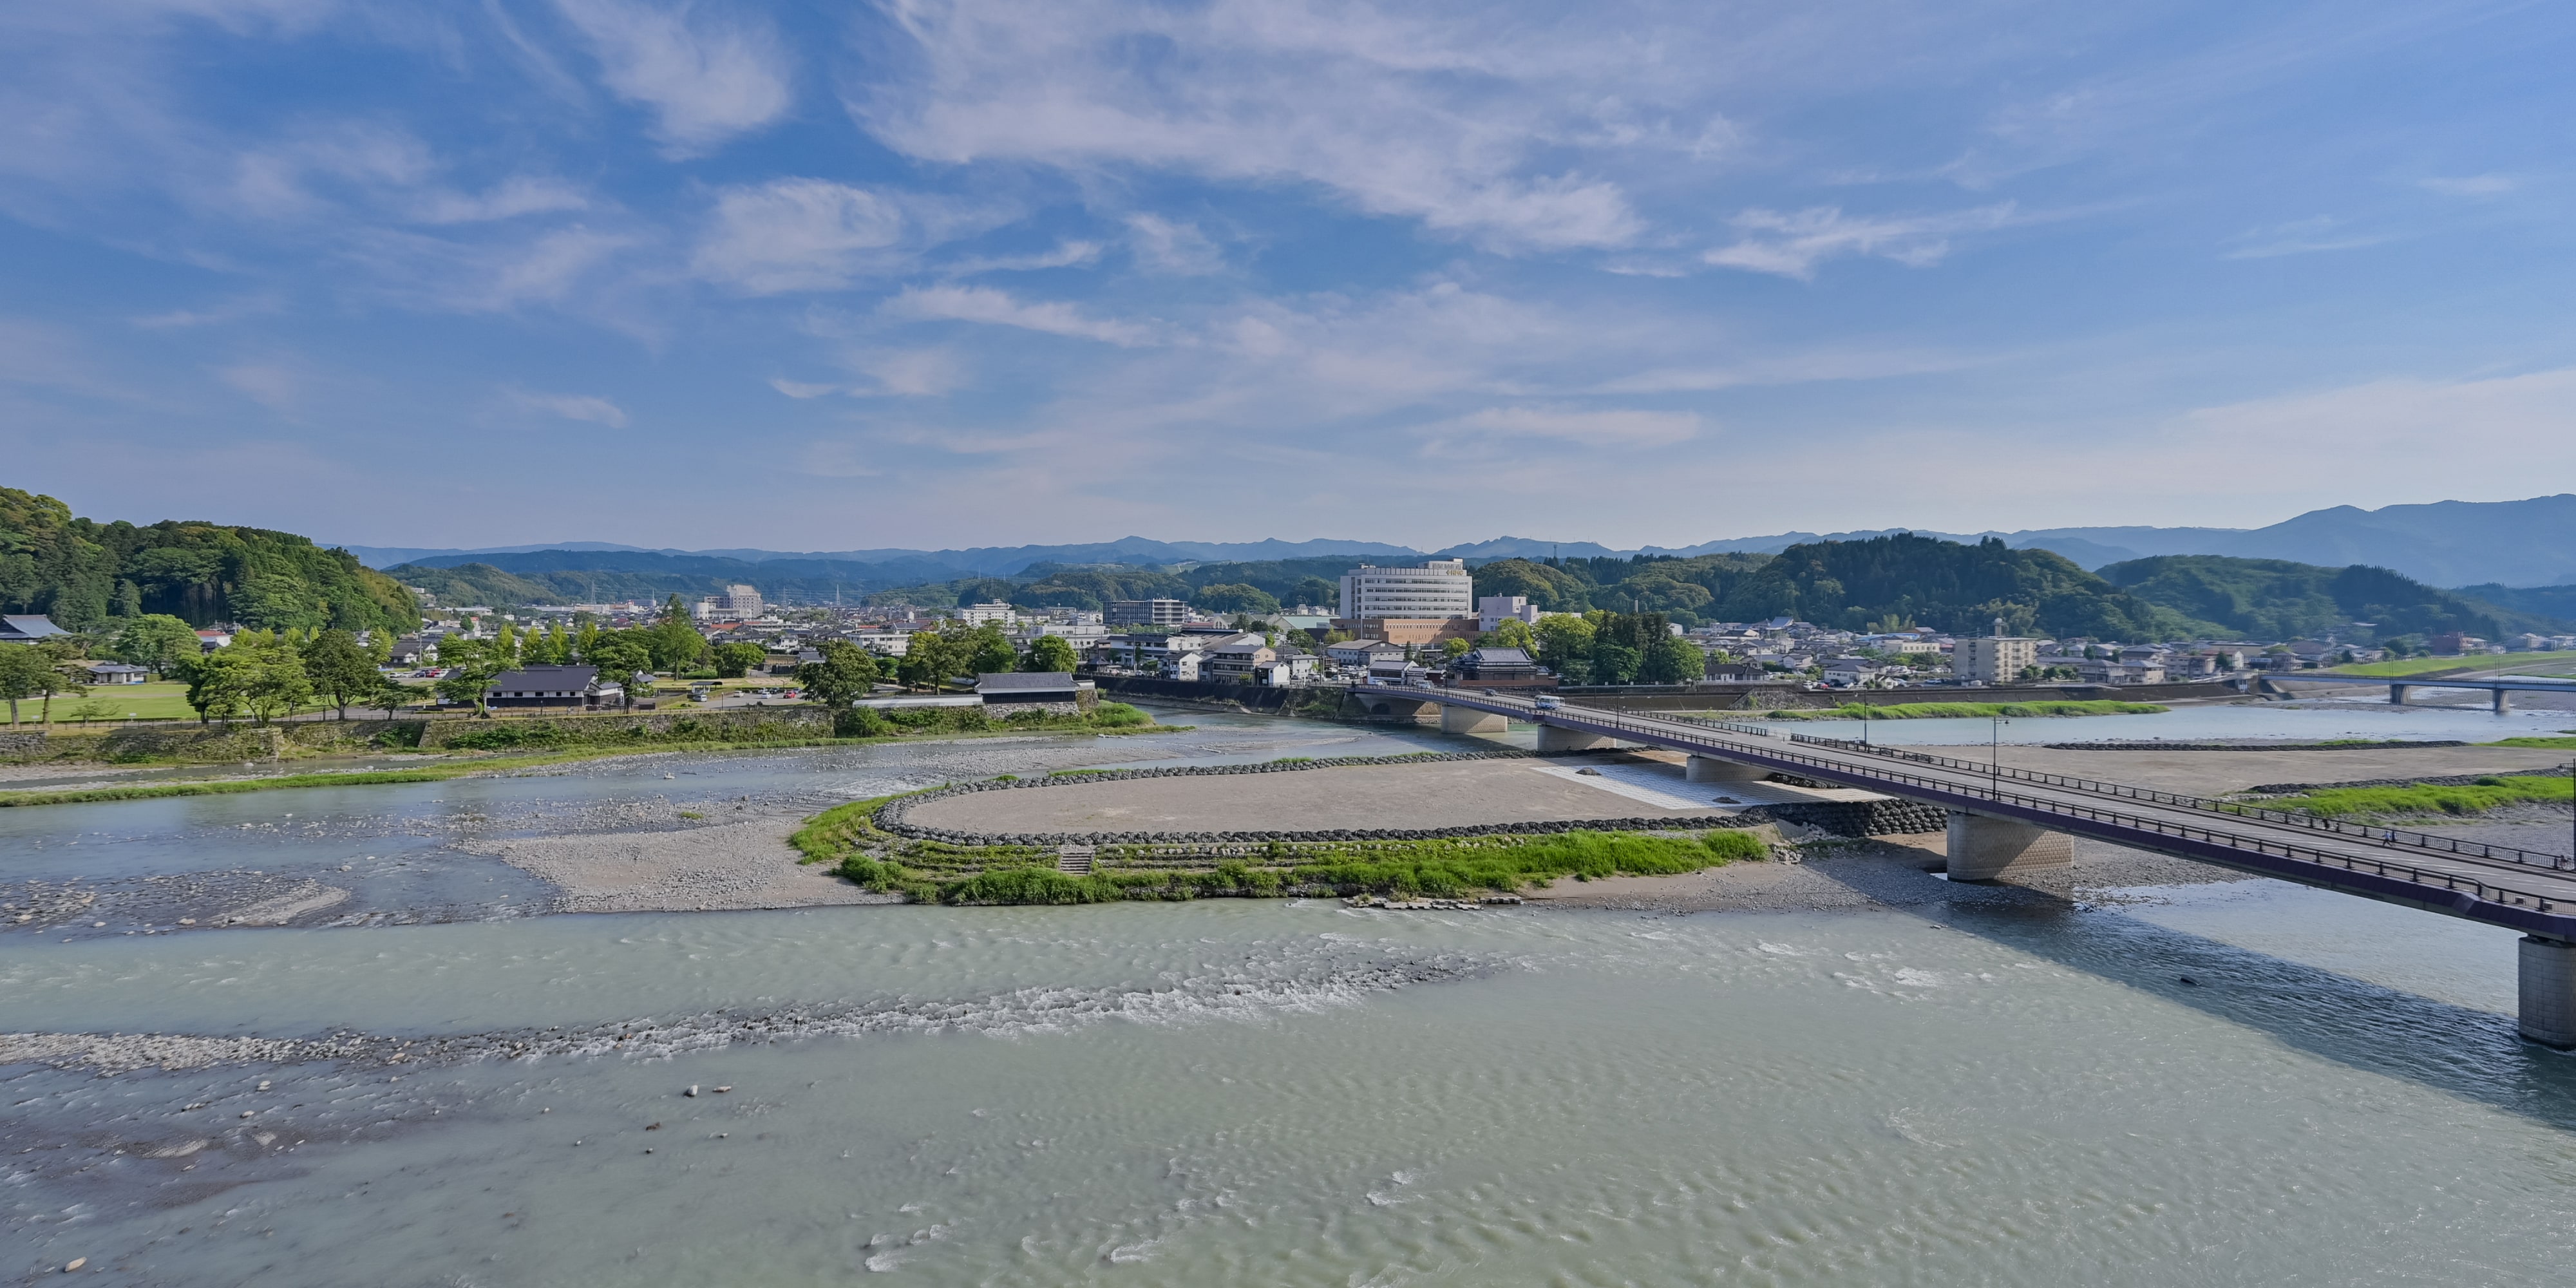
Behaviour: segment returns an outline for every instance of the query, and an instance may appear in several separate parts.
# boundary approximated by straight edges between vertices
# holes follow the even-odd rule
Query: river
[[[460,844],[600,826],[676,827],[675,813],[812,805],[960,776],[1072,766],[1368,753],[1442,744],[1432,736],[1197,714],[1198,731],[1110,741],[1060,738],[605,761],[540,776],[11,811],[0,817],[0,877],[345,872],[357,911],[343,928],[0,934],[0,1029],[39,1033],[153,1033],[280,1040],[270,1058],[172,1072],[7,1066],[0,1272],[35,1278],[78,1257],[133,1284],[485,1285],[918,1284],[2292,1284],[2557,1282],[2576,1245],[2576,1062],[2514,1039],[2510,933],[2264,881],[2127,892],[2119,902],[1681,916],[1533,908],[1447,914],[1359,911],[1316,900],[986,909],[840,907],[768,912],[532,916],[533,880]],[[447,912],[400,925],[406,901]]]

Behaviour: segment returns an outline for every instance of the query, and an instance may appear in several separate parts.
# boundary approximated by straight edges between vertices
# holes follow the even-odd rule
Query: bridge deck
[[[1781,739],[1763,730],[1592,709],[1569,703],[1542,709],[1529,699],[1488,692],[1412,689],[1388,693],[1669,749],[1707,755],[1943,806],[2480,921],[2563,942],[2576,942],[2576,859],[2390,829],[2375,829],[2112,784],[1979,766],[1925,755],[1804,738]]]

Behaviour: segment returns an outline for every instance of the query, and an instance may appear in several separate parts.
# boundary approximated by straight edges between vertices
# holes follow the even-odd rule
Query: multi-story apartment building
[[[1104,613],[1104,624],[1111,629],[1133,626],[1179,626],[1188,620],[1187,606],[1183,601],[1174,599],[1111,601]]]
[[[1340,588],[1340,616],[1345,619],[1422,619],[1470,616],[1476,613],[1472,579],[1462,559],[1434,560],[1414,568],[1380,568],[1366,564],[1342,576]]]

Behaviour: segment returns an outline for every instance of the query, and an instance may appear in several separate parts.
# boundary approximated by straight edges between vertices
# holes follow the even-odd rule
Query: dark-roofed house
[[[86,667],[92,685],[120,685],[145,683],[150,677],[149,669],[143,667],[116,663],[103,663]]]
[[[1451,684],[1484,687],[1541,685],[1548,681],[1540,675],[1538,665],[1523,649],[1503,647],[1484,647],[1471,650],[1451,662],[1447,669]]]
[[[1076,714],[1096,704],[1096,688],[1091,682],[1078,680],[1069,672],[1007,672],[979,674],[976,687],[984,705],[1003,717],[1022,711],[1042,711],[1054,714]]]
[[[69,634],[53,624],[48,617],[40,615],[0,615],[0,642],[32,642]]]
[[[536,665],[497,675],[486,690],[486,705],[495,708],[555,707],[584,708],[623,698],[620,686],[599,684],[597,667],[574,665]]]

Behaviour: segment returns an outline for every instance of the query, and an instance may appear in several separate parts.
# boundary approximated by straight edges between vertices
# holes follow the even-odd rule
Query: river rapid
[[[0,821],[0,879],[328,876],[352,890],[345,926],[174,932],[126,923],[0,935],[0,1024],[33,1059],[0,1067],[0,1274],[42,1279],[77,1257],[129,1284],[470,1285],[931,1284],[2295,1284],[2556,1282],[2576,1243],[2576,1062],[2513,1037],[2514,937],[2451,919],[2260,881],[2124,892],[2115,900],[1682,916],[1543,908],[1409,914],[1304,900],[992,909],[837,907],[761,912],[540,916],[541,884],[465,846],[512,835],[692,826],[681,814],[806,807],[959,777],[1083,765],[1359,754],[1445,745],[1434,736],[1191,714],[1199,730],[1132,739],[1041,739],[605,761],[533,777],[10,811]]]

